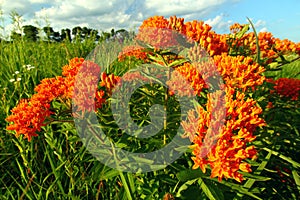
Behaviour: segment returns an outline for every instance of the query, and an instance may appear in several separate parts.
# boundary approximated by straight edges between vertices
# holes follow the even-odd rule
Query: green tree
[[[74,36],[75,40],[81,40],[82,28],[78,26],[77,26],[73,28],[72,31],[72,35]]]
[[[52,38],[53,36],[54,31],[52,27],[46,26],[48,27],[43,27],[43,31],[44,31],[46,35],[48,40],[51,40],[51,36]]]
[[[62,29],[61,31],[60,38],[61,36],[61,41],[66,40],[71,41],[72,40],[71,35],[71,30],[67,28],[66,29]]]
[[[94,29],[92,29],[90,33],[90,36],[95,38],[95,41],[99,41],[100,36],[98,35],[98,31]]]
[[[111,37],[111,33],[107,32],[104,32],[102,31],[100,39],[100,41],[104,41],[109,39]]]
[[[22,40],[20,39],[22,38],[21,34],[14,31],[12,31],[10,37],[12,41]]]
[[[24,26],[23,27],[24,39],[30,41],[34,41],[34,42],[38,40],[39,36],[38,38],[38,28],[32,25],[26,25]]]
[[[62,40],[61,37],[60,33],[59,32],[55,32],[52,27],[44,27],[43,29],[46,34],[49,41],[53,41],[60,42]]]

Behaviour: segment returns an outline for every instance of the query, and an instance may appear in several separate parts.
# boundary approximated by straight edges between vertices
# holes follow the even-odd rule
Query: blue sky
[[[224,33],[228,32],[228,27],[235,22],[243,23],[247,23],[246,17],[250,17],[258,31],[265,31],[272,32],[275,37],[283,38],[287,38],[295,42],[300,42],[300,0],[294,0],[280,1],[272,0],[192,0],[112,0],[108,1],[100,0],[86,0],[84,4],[79,0],[0,0],[0,8],[2,11],[2,35],[8,34],[11,30],[17,28],[10,22],[9,13],[14,10],[22,16],[22,25],[30,24],[42,27],[49,23],[57,31],[63,28],[72,28],[76,26],[87,26],[102,31],[106,31],[112,28],[118,29],[123,28],[134,30],[141,24],[144,19],[154,15],[162,15],[166,17],[174,15],[185,18],[185,21],[198,20],[202,20],[211,25],[216,32],[220,33]]]

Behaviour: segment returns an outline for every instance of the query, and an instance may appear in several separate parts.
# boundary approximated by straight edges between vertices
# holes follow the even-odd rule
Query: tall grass
[[[61,73],[61,67],[69,62],[67,61],[74,57],[85,57],[96,45],[93,39],[84,40],[86,41],[73,43],[67,41],[62,43],[42,42],[44,41],[37,42],[33,42],[22,40],[11,42],[6,42],[4,41],[0,42],[0,77],[1,75],[0,84],[0,91],[2,100],[0,104],[1,122],[3,122],[4,117],[7,116],[9,110],[15,105],[16,101],[22,98],[28,98],[33,93],[33,89],[43,78],[52,77]],[[36,67],[29,70],[27,70],[26,65],[30,65]],[[16,78],[21,78],[21,80],[17,81]],[[13,81],[14,78],[16,81]]]
[[[5,119],[11,110],[21,98],[29,98],[34,92],[34,88],[43,78],[56,76],[61,73],[61,67],[68,63],[68,60],[74,57],[85,57],[92,51],[96,44],[92,38],[81,42],[63,42],[59,43],[47,42],[33,42],[22,40],[12,42],[0,41],[0,94],[1,99],[0,104],[0,170],[1,175],[0,180],[0,199],[40,199],[42,194],[45,195],[42,191],[47,191],[49,198],[55,198],[55,196],[50,195],[51,191],[56,189],[56,187],[45,189],[50,186],[46,184],[50,179],[54,184],[62,185],[59,180],[55,181],[56,175],[55,170],[57,162],[45,144],[45,138],[35,144],[32,142],[26,145],[26,142],[16,138],[5,130],[6,124]],[[40,177],[35,169],[41,169]],[[41,164],[41,160],[44,166],[36,166]],[[49,135],[53,133],[50,130]],[[39,184],[34,181],[38,180]],[[48,140],[52,139],[48,136]],[[45,186],[40,183],[45,183]]]

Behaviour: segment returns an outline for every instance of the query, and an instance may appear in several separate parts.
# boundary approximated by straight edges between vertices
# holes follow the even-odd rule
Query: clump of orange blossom
[[[272,82],[274,83],[274,90],[271,92],[275,92],[280,95],[286,97],[291,98],[291,100],[297,100],[299,99],[300,91],[300,81],[299,79],[291,78],[280,78]]]
[[[24,139],[31,140],[32,136],[38,136],[37,132],[41,131],[41,127],[46,125],[54,121],[50,116],[55,113],[51,109],[51,101],[59,101],[67,105],[71,110],[71,98],[73,98],[74,104],[76,106],[75,111],[82,112],[92,112],[91,108],[95,109],[100,108],[105,101],[105,94],[104,90],[89,86],[97,85],[100,68],[97,64],[90,62],[85,62],[83,58],[73,58],[63,68],[62,76],[58,76],[54,78],[47,78],[42,80],[40,84],[36,86],[35,91],[38,92],[29,99],[21,100],[17,106],[11,110],[12,114],[5,119],[12,124],[7,126],[7,130],[13,130],[16,132],[16,136],[24,135]],[[112,84],[109,85],[107,80],[103,80],[106,84],[102,85],[110,87],[106,90],[111,90]],[[75,89],[74,87],[76,79],[82,81],[78,81]],[[114,78],[110,78],[112,81]]]

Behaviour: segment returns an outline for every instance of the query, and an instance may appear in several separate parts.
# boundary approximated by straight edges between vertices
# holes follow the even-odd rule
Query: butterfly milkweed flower
[[[251,172],[250,164],[246,162],[246,159],[256,159],[257,153],[254,146],[248,144],[256,138],[254,134],[257,127],[265,126],[265,121],[259,116],[262,112],[262,109],[256,104],[255,100],[246,97],[244,93],[237,91],[226,85],[225,93],[225,104],[226,112],[218,110],[220,103],[224,103],[219,100],[222,94],[218,90],[214,93],[208,94],[208,101],[205,108],[199,105],[195,110],[189,111],[187,120],[182,122],[186,137],[189,137],[192,143],[193,155],[192,159],[194,162],[193,169],[199,168],[205,173],[207,168],[211,167],[211,178],[218,177],[219,182],[224,178],[232,178],[239,182],[243,181],[243,177],[240,171]],[[219,123],[223,116],[225,120],[224,123]]]
[[[272,62],[281,55],[292,52],[297,54],[300,55],[300,43],[295,43],[289,40],[285,39],[283,39],[275,38],[272,33],[268,32],[262,32],[258,33],[258,37],[256,38],[254,32],[250,32],[245,34],[240,38],[236,41],[233,41],[232,45],[234,46],[235,44],[238,48],[242,47],[245,49],[249,49],[250,51],[249,53],[253,55],[257,54],[257,44],[256,39],[258,40],[258,42],[260,53],[260,57],[264,59],[265,59],[267,64]],[[239,30],[234,28],[238,25],[233,25],[232,29],[236,30],[234,31]]]
[[[101,79],[100,86],[104,86],[106,89],[106,91],[110,94],[111,94],[113,89],[114,89],[116,85],[121,83],[121,77],[117,76],[116,76],[113,74],[109,74],[109,75],[104,72],[101,75]]]
[[[230,87],[238,88],[244,91],[246,91],[249,87],[253,88],[257,86],[262,85],[265,80],[265,78],[262,74],[265,70],[265,68],[254,62],[252,58],[243,56],[230,56],[226,54],[221,54],[223,55],[218,55],[213,57],[218,70],[226,83],[226,84],[232,86]]]
[[[16,107],[11,110],[11,115],[5,119],[9,122],[14,122],[8,126],[7,125],[7,130],[12,130],[16,132],[16,134],[17,138],[20,134],[24,135],[24,139],[28,139],[29,142],[33,136],[37,136],[36,132],[41,130],[41,127],[45,125],[44,124],[45,119],[51,115],[50,107],[50,103],[41,102],[34,99],[26,100],[28,99],[22,99]]]
[[[139,27],[139,31],[137,35],[136,39],[152,46],[156,49],[159,49],[168,47],[178,45],[177,41],[176,40],[173,36],[176,31],[173,30],[169,28],[169,23],[167,19],[166,19],[162,16],[155,16],[147,19],[143,21],[142,25]]]
[[[299,99],[300,91],[300,81],[299,79],[291,78],[280,78],[272,82],[274,83],[274,90],[270,92],[274,92],[274,91],[278,94],[285,97],[291,98],[291,100],[297,100]]]
[[[118,57],[118,61],[122,62],[123,61],[128,57],[135,57],[137,59],[145,61],[143,62],[148,62],[148,59],[147,52],[144,51],[144,48],[137,45],[133,46],[127,46],[123,48],[122,52],[119,53]]]
[[[212,27],[202,21],[201,21],[193,20],[195,21],[185,23],[186,28],[186,34],[187,38],[200,44],[202,48],[203,48],[208,52],[210,56],[219,55],[222,53],[228,52],[228,46],[226,40],[226,35],[224,34],[225,35],[218,34],[211,30],[213,28]]]
[[[50,116],[55,113],[51,109],[51,101],[59,101],[70,107],[70,101],[74,94],[74,91],[78,93],[82,87],[85,92],[81,93],[74,98],[77,106],[77,110],[81,110],[82,112],[91,111],[90,109],[95,107],[98,108],[105,102],[104,91],[100,90],[93,90],[90,86],[96,83],[98,75],[99,77],[100,70],[99,66],[91,62],[85,62],[83,58],[73,58],[63,68],[62,76],[57,76],[53,78],[46,78],[42,80],[40,84],[35,87],[35,94],[33,94],[31,98],[21,100],[18,105],[11,110],[11,115],[6,118],[6,121],[10,123],[7,127],[7,130],[11,130],[16,132],[16,136],[24,135],[24,139],[28,139],[29,142],[33,136],[38,136],[37,132],[41,131],[41,128],[54,120]],[[75,91],[74,87],[76,75],[77,79],[85,81],[79,83]],[[93,91],[92,99],[90,94],[85,91]],[[84,70],[79,71],[83,66]]]
[[[85,112],[86,113],[93,112],[100,108],[105,101],[104,95],[104,91],[98,89],[98,85],[100,72],[100,68],[97,64],[90,61],[84,61],[80,69],[77,73],[76,75],[74,87],[72,92],[73,94],[72,98],[73,102],[73,114],[76,117],[83,116]]]

